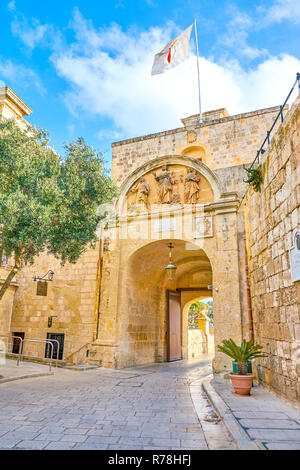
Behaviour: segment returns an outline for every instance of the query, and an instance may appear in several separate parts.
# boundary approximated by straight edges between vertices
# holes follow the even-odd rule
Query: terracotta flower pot
[[[232,382],[233,387],[236,395],[250,395],[250,391],[252,386],[252,383],[254,376],[253,374],[242,375],[234,374],[230,374],[229,376]]]

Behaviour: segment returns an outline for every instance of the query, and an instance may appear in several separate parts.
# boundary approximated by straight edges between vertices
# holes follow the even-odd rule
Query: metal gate
[[[53,348],[53,359],[63,360],[64,337],[66,335],[63,333],[47,333],[47,340],[48,340],[52,342]],[[45,358],[49,358],[50,356],[50,350],[47,343],[45,350]],[[59,344],[59,349],[58,346],[58,342]],[[52,340],[56,340],[55,341],[51,341]]]

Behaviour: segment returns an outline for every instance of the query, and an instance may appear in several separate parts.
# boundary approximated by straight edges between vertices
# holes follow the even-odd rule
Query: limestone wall
[[[75,265],[66,264],[63,268],[58,260],[51,256],[44,254],[36,258],[34,265],[23,269],[19,276],[20,284],[15,296],[14,306],[11,323],[11,332],[25,332],[25,338],[46,339],[48,333],[65,333],[63,360],[67,359],[87,343],[95,338],[96,319],[95,312],[98,247],[87,251]],[[48,283],[48,289],[47,296],[36,296],[37,283],[32,280],[35,275],[43,276],[51,268],[54,272],[54,280]],[[32,343],[28,343],[24,352],[31,355],[35,354],[39,357],[43,357],[45,346]],[[52,326],[48,328],[48,319],[53,315]],[[79,362],[80,353],[75,362]]]
[[[4,341],[7,349],[10,349],[11,345],[11,341],[6,337],[11,335],[11,331],[10,331],[12,315],[14,300],[15,293],[18,287],[18,283],[15,278],[11,283],[4,295],[0,303],[0,340]],[[1,266],[0,269],[0,288],[8,275],[10,271],[10,267],[5,267]]]
[[[255,341],[263,345],[270,357],[259,360],[258,375],[261,382],[278,393],[292,399],[300,400],[300,282],[292,282],[290,270],[289,250],[292,246],[292,233],[295,228],[299,228],[300,212],[300,98],[298,98],[270,145],[262,164],[264,181],[260,192],[256,193],[251,189],[248,190],[244,201],[247,227],[247,235],[249,258],[250,288],[251,288]]]
[[[123,141],[112,144],[112,177],[120,183],[133,171],[150,160],[167,155],[186,155],[201,160],[213,170],[238,165],[252,161],[260,144],[278,112],[278,107],[274,107],[233,116],[224,117],[205,123],[200,127],[196,124],[167,131]]]

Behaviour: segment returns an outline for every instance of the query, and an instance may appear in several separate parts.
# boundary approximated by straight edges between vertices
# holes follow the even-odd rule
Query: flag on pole
[[[168,70],[178,65],[189,57],[189,44],[191,32],[193,25],[192,25],[184,31],[177,37],[171,41],[166,45],[162,51],[155,55],[154,62],[152,68],[151,75],[163,73]]]

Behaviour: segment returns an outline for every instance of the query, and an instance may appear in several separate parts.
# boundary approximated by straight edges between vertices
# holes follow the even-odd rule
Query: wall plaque
[[[161,218],[163,219],[159,219],[155,220],[154,225],[154,231],[156,232],[175,231],[176,229],[176,219],[172,218]]]
[[[37,288],[36,295],[41,296],[47,296],[47,285],[48,285],[47,281],[37,281]]]
[[[195,217],[194,220],[194,238],[199,238],[212,237],[213,235],[213,229],[212,216],[208,216],[206,217]]]
[[[300,229],[295,229],[293,233],[293,244],[292,249],[291,247],[289,251],[290,261],[290,265],[292,282],[295,282],[300,280]]]

